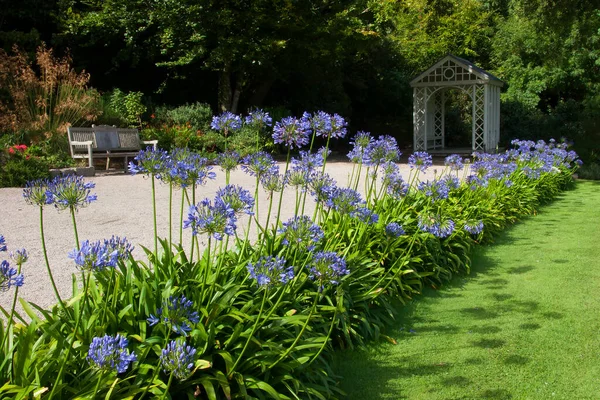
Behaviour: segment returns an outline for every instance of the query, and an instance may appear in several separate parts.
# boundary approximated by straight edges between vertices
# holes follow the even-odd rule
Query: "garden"
[[[153,207],[154,240],[141,259],[132,257],[133,244],[119,235],[95,242],[78,237],[78,210],[98,202],[93,183],[72,175],[29,181],[23,190],[24,201],[39,210],[41,246],[45,255],[44,215],[51,205],[71,215],[74,247],[68,255],[76,269],[71,297],[63,298],[57,290],[49,262],[46,266],[57,304],[47,309],[20,299],[22,313],[16,310],[19,288],[25,284],[22,269],[27,260],[27,250],[14,250],[2,266],[2,288],[13,292],[12,308],[2,308],[7,324],[2,331],[4,395],[16,398],[111,398],[338,398],[342,396],[331,362],[334,349],[352,348],[386,336],[384,332],[403,304],[427,287],[441,285],[453,276],[469,272],[471,250],[523,216],[528,215],[572,185],[579,158],[563,144],[514,140],[514,148],[502,154],[477,154],[472,164],[455,155],[446,158],[443,172],[433,180],[420,181],[418,176],[432,166],[432,157],[421,151],[409,156],[410,174],[405,181],[397,164],[400,152],[393,137],[356,133],[348,158],[355,164],[344,187],[326,173],[329,144],[348,134],[343,117],[322,112],[285,118],[273,124],[273,142],[288,148],[286,163],[276,163],[268,153],[259,150],[242,158],[234,151],[221,152],[214,165],[189,149],[142,150],[130,167],[131,173],[148,175]],[[178,217],[179,225],[169,218],[169,237],[158,237],[155,195],[157,181],[169,186],[169,215]],[[242,118],[229,112],[213,118],[213,125],[227,141],[228,133],[242,127]],[[213,198],[201,198],[201,188],[218,173],[224,174],[224,184]],[[231,172],[238,167],[255,180],[254,191],[230,183]],[[293,217],[281,221],[281,200],[285,190],[294,193]],[[258,201],[261,186],[269,205],[265,223],[258,222]],[[272,125],[269,115],[256,110],[245,123]],[[324,140],[326,147],[312,150],[316,139]],[[250,229],[257,230],[257,241],[248,240]],[[182,235],[192,235],[188,247],[183,245]],[[2,237],[3,251],[14,245]],[[309,202],[315,202],[310,216],[306,211]]]
[[[598,179],[600,168],[599,12],[593,1],[544,7],[525,0],[444,2],[248,2],[96,2],[48,0],[7,5],[0,16],[0,203],[0,399],[314,399],[377,398],[389,386],[392,398],[491,398],[567,396],[568,389],[536,386],[534,380],[561,372],[580,383],[582,397],[597,392],[583,369],[592,364],[582,355],[581,368],[560,369],[547,360],[564,355],[556,335],[548,334],[543,346],[531,340],[526,346],[545,356],[524,352],[500,353],[508,341],[490,321],[532,332],[561,313],[553,309],[575,290],[568,271],[575,270],[591,283],[597,276],[584,274],[569,257],[578,239],[564,239],[542,232],[525,232],[539,242],[522,257],[533,264],[541,253],[561,252],[565,267],[535,278],[515,263],[522,253],[504,246],[513,233],[561,203],[568,193],[586,193],[585,205],[592,211],[596,184],[575,179]],[[493,153],[439,155],[413,150],[411,78],[448,53],[474,61],[502,80],[499,148]],[[114,169],[90,178],[63,172],[82,165],[71,157],[67,128],[100,125],[136,129],[141,140],[157,140],[157,147],[143,148],[130,163],[110,160]],[[448,144],[473,145],[474,103],[461,94],[447,98]],[[582,288],[558,331],[568,336],[567,325],[593,338],[595,325],[578,307],[594,292]],[[571,232],[591,222],[583,217],[559,212]],[[506,254],[492,272],[481,252],[490,249]],[[540,373],[522,374],[514,368],[535,359]],[[491,282],[485,295],[468,283],[484,276]],[[490,364],[499,360],[510,370],[498,378]],[[495,381],[518,383],[509,390],[495,389]],[[514,291],[497,293],[500,284]],[[594,246],[581,239],[590,255]],[[532,297],[519,303],[517,293]]]

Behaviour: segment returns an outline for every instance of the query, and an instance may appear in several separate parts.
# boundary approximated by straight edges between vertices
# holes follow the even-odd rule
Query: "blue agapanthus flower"
[[[278,168],[276,163],[271,155],[265,152],[261,151],[246,156],[242,160],[242,165],[241,169],[246,173],[252,176],[255,176],[259,178],[266,174],[278,173]]]
[[[320,226],[316,224],[306,215],[294,217],[283,223],[281,228],[277,231],[283,235],[282,245],[292,245],[298,248],[310,251],[314,250],[315,246],[320,240],[324,238],[324,233]]]
[[[17,269],[11,267],[8,261],[4,260],[0,263],[0,291],[6,291],[13,287],[21,287],[24,282],[24,278],[23,274],[18,273]]]
[[[23,248],[10,253],[10,256],[14,263],[18,265],[21,265],[28,261],[28,255],[27,250]]]
[[[449,236],[453,233],[455,225],[451,219],[447,218],[443,218],[439,215],[425,214],[420,214],[418,220],[418,228],[426,232],[430,233],[439,238],[445,238]]]
[[[214,116],[211,123],[211,128],[215,130],[223,132],[226,135],[231,132],[236,131],[240,129],[242,125],[242,121],[240,116],[227,111],[218,116]]]
[[[246,124],[260,128],[267,126],[272,126],[272,118],[269,113],[265,111],[260,109],[255,109],[257,110],[250,111],[248,116],[244,119]]]
[[[364,159],[366,151],[373,139],[370,133],[362,131],[359,131],[351,141],[351,144],[353,144],[353,148],[348,154],[348,158],[353,162],[358,163],[362,163]]]
[[[356,211],[360,207],[364,206],[365,203],[360,193],[350,188],[342,188],[336,187],[325,201],[326,206],[342,214],[350,214]]]
[[[264,175],[260,177],[260,182],[263,188],[267,192],[279,192],[283,190],[286,183],[285,177],[279,174],[279,169],[277,165],[277,169],[272,173]]]
[[[337,188],[335,180],[328,175],[328,174],[321,171],[315,171],[310,173],[308,179],[308,187],[312,196],[314,197],[317,202],[325,202],[330,198]]]
[[[158,149],[154,150],[151,146],[142,150],[134,157],[135,162],[131,161],[129,164],[128,169],[131,174],[146,174],[156,176],[167,171],[170,166],[170,157],[166,151]]]
[[[53,203],[58,210],[71,209],[77,210],[79,208],[84,207],[97,200],[97,195],[91,193],[91,189],[95,188],[94,182],[85,182],[82,176],[72,175],[65,176],[57,176],[49,183],[47,195],[52,198]]]
[[[396,141],[393,137],[386,135],[378,137],[378,139],[370,142],[367,146],[364,152],[362,161],[365,165],[372,166],[376,166],[391,162],[396,162],[399,158],[401,154]]]
[[[247,269],[251,278],[256,280],[257,284],[262,288],[267,288],[286,283],[294,278],[294,268],[286,266],[286,261],[283,257],[277,256],[261,256],[258,261],[253,264],[248,262]]]
[[[322,251],[314,254],[312,258],[309,278],[318,283],[319,291],[322,291],[326,285],[338,285],[343,277],[349,274],[349,270],[347,269],[345,260],[334,252],[322,252]]]
[[[230,184],[218,190],[216,196],[221,199],[222,202],[228,204],[231,208],[237,217],[243,213],[250,215],[254,214],[253,210],[255,202],[254,198],[249,191],[240,186]]]
[[[420,182],[417,188],[421,191],[428,197],[432,199],[433,201],[447,199],[449,195],[449,189],[444,180],[432,180],[434,181]]]
[[[453,190],[459,188],[460,186],[460,181],[456,176],[450,175],[444,175],[440,180],[447,186],[449,190]]]
[[[484,225],[483,221],[479,220],[477,221],[468,221],[464,226],[465,231],[466,231],[473,235],[477,235],[483,232],[484,226]]]
[[[232,151],[228,151],[221,153],[217,156],[216,160],[216,164],[219,165],[222,170],[226,172],[236,169],[241,159],[239,153]]]
[[[448,155],[445,159],[445,165],[449,167],[451,170],[458,171],[462,169],[463,167],[463,159],[460,155],[456,154]]]
[[[356,218],[361,221],[368,224],[373,224],[377,223],[379,219],[379,215],[377,214],[372,210],[367,207],[360,207],[350,214],[352,217]]]
[[[23,190],[23,196],[27,204],[41,206],[48,205],[53,203],[53,199],[52,194],[49,190],[50,182],[48,179],[36,179],[38,180],[28,181]]]
[[[310,125],[307,121],[293,117],[286,117],[276,123],[274,127],[272,136],[275,144],[283,144],[290,149],[296,148],[300,148],[308,144],[311,131]]]
[[[416,169],[424,173],[429,167],[433,165],[432,158],[428,153],[424,152],[415,152],[410,155],[408,161],[410,168]]]
[[[115,336],[106,335],[102,337],[94,337],[88,351],[87,360],[96,368],[107,372],[114,371],[118,373],[122,373],[126,371],[129,365],[137,359],[135,354],[127,349],[128,344],[128,340],[119,334]]]
[[[194,311],[194,304],[184,296],[177,297],[171,296],[169,299],[164,301],[161,307],[157,308],[156,315],[151,314],[147,320],[150,326],[153,326],[161,322],[175,332],[185,336],[191,331],[193,325],[199,322],[199,315],[197,311]]]
[[[185,342],[171,341],[161,353],[160,360],[163,370],[168,375],[174,374],[172,375],[178,380],[182,381],[188,378],[191,374],[194,364],[194,360],[196,352],[196,349],[185,344]]]
[[[188,218],[184,221],[183,228],[192,228],[192,235],[205,234],[211,235],[218,240],[222,240],[224,235],[232,236],[235,235],[236,225],[236,220],[235,211],[229,203],[225,203],[221,197],[215,197],[214,205],[207,197],[196,205],[189,206]]]
[[[4,252],[7,251],[7,246],[5,238],[3,235],[0,235],[0,252]]]
[[[112,236],[111,239],[106,239],[102,241],[90,242],[88,239],[82,242],[79,249],[75,249],[70,252],[68,257],[74,260],[77,267],[82,270],[98,272],[108,268],[115,268],[120,260],[126,260],[132,252],[134,247],[128,242],[126,238],[121,238],[117,236]]]
[[[388,194],[398,199],[403,197],[407,195],[409,188],[408,183],[404,181],[399,168],[395,163],[388,163],[383,166],[384,173],[382,177],[383,182],[387,189]]]
[[[385,228],[386,235],[390,236],[391,237],[398,237],[405,234],[403,227],[399,224],[395,222],[390,222],[392,223],[387,224]]]
[[[196,153],[191,152],[187,149],[176,149],[171,152],[169,157],[171,161],[168,165],[166,171],[160,174],[161,179],[172,182],[181,187],[188,187],[205,185],[209,179],[214,180],[217,176],[212,170],[212,166],[208,164],[208,160]]]

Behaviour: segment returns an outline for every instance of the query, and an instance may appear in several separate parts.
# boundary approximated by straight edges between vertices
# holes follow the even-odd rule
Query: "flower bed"
[[[1,395],[11,397],[78,398],[336,398],[341,396],[328,362],[335,347],[351,347],[379,337],[400,303],[411,299],[425,285],[439,285],[456,274],[468,272],[470,248],[555,196],[571,183],[577,156],[560,144],[515,141],[516,148],[500,155],[479,154],[461,177],[463,159],[449,156],[445,173],[434,181],[417,183],[419,174],[431,165],[431,156],[417,152],[410,157],[411,175],[404,181],[395,163],[400,155],[394,139],[386,136],[376,139],[362,132],[356,135],[350,157],[356,164],[346,187],[340,187],[324,172],[330,139],[345,136],[345,122],[340,117],[321,113],[278,121],[273,132],[274,140],[290,148],[311,147],[317,139],[326,143],[325,150],[300,152],[296,158],[289,153],[283,172],[267,153],[256,152],[240,160],[235,153],[225,153],[218,158],[227,182],[212,199],[197,200],[199,187],[215,175],[206,160],[186,150],[140,152],[131,171],[150,175],[152,192],[158,178],[173,188],[183,187],[177,206],[184,230],[175,233],[193,235],[191,247],[184,249],[179,239],[155,237],[154,249],[145,249],[147,260],[134,259],[127,239],[116,237],[96,242],[78,240],[76,210],[94,203],[93,184],[75,176],[30,182],[24,192],[26,201],[39,209],[42,229],[44,208],[52,204],[71,213],[77,246],[69,255],[81,273],[71,299],[62,299],[54,288],[58,304],[49,311],[22,301],[27,316],[19,316],[13,308],[4,312],[9,324],[1,331]],[[22,250],[13,254],[13,267],[5,260],[0,271],[1,288],[14,290],[15,305],[27,254]],[[258,226],[259,240],[251,244],[247,234],[256,221],[258,189],[261,185],[270,198],[266,225]],[[256,179],[256,193],[229,184],[229,174],[241,162],[241,168]],[[295,191],[295,217],[280,222],[282,190]],[[308,195],[317,203],[314,213],[304,215]],[[242,214],[251,215],[248,226],[238,227]],[[207,246],[201,249],[198,236],[207,238]],[[232,129],[232,125],[221,121],[222,130]],[[0,250],[7,250],[2,237]]]

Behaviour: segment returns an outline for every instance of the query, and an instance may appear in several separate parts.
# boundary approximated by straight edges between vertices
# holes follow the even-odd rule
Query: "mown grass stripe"
[[[499,235],[494,244],[475,249],[471,276],[456,278],[440,290],[427,289],[422,296],[403,308],[390,334],[399,344],[380,343],[363,350],[337,354],[335,369],[344,377],[341,385],[351,399],[596,399],[600,390],[600,317],[600,183],[580,181],[574,190],[566,192],[540,212]]]

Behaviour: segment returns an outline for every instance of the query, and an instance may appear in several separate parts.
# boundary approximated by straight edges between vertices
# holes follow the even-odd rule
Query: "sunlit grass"
[[[398,344],[379,343],[364,350],[340,353],[336,360],[336,371],[344,377],[341,385],[351,399],[598,399],[600,389],[600,184],[593,182],[579,182],[575,190],[564,193],[556,202],[544,207],[540,213],[509,229],[498,237],[495,244],[478,248],[473,257],[472,274],[468,277],[459,277],[440,290],[425,290],[424,294],[402,310],[397,323],[389,332]]]

